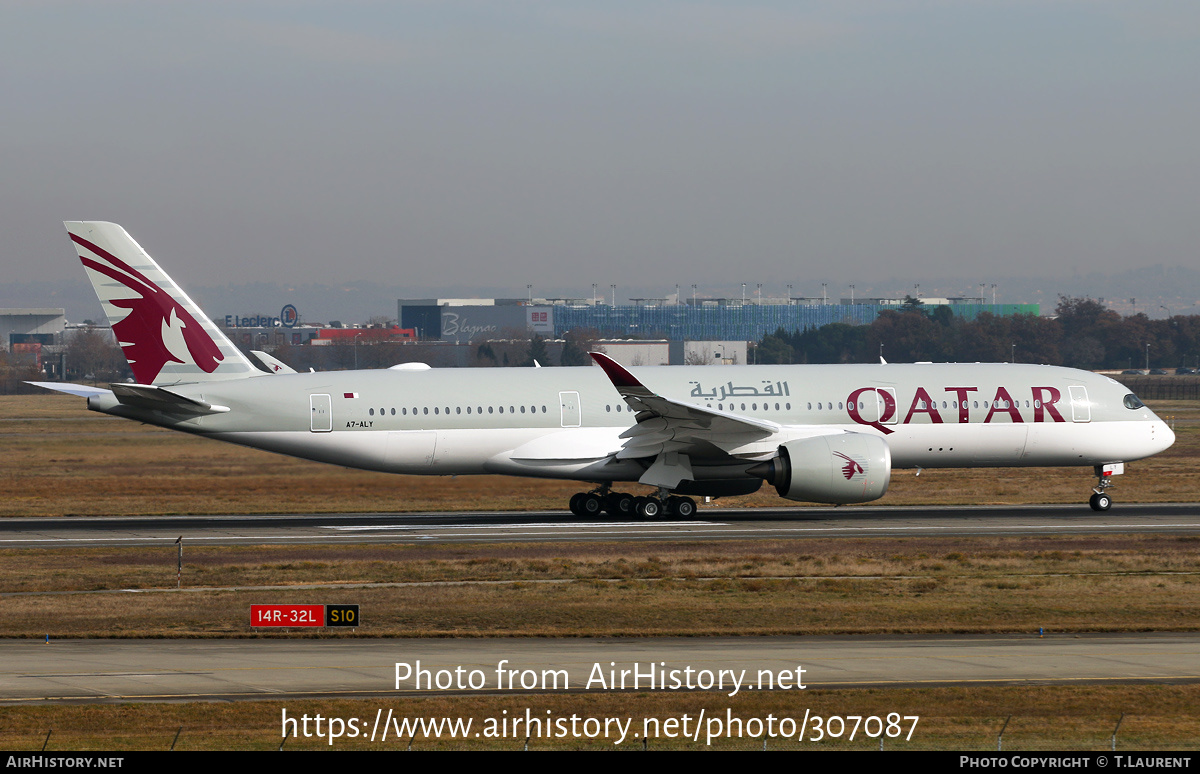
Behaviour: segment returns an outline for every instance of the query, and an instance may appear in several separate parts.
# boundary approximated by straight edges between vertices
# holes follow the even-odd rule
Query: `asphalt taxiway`
[[[0,641],[0,704],[82,702],[175,701],[466,694],[493,691],[514,695],[562,691],[661,690],[649,684],[649,673],[682,681],[674,690],[705,689],[731,695],[744,691],[838,688],[923,686],[953,684],[1021,685],[1025,684],[1184,683],[1200,681],[1200,634],[1124,634],[1065,636],[944,636],[719,638],[390,640],[347,638],[319,639],[156,640]],[[417,685],[418,670],[426,670],[423,684]],[[643,674],[638,685],[633,684],[635,668]]]

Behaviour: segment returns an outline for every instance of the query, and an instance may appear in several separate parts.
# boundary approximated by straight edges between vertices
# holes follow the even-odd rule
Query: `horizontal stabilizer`
[[[104,388],[66,383],[29,381],[28,384],[46,389],[78,396],[83,397],[90,397],[95,395],[110,394],[111,390]]]
[[[133,384],[111,384],[112,392],[121,404],[138,408],[162,411],[168,413],[198,415],[225,413],[229,411],[228,407],[211,404],[197,399],[189,398],[164,388],[151,385]]]

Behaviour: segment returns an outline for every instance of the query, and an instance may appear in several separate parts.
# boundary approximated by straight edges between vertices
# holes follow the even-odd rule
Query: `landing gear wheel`
[[[684,497],[672,498],[673,502],[671,510],[674,515],[684,519],[694,517],[697,507],[695,501],[690,498]]]
[[[583,494],[583,498],[579,503],[581,515],[591,517],[597,517],[604,509],[604,502],[599,495],[593,493]]]
[[[572,496],[569,501],[569,509],[571,513],[577,516],[584,516],[585,514],[582,508],[582,501],[588,494],[580,492]]]
[[[609,515],[618,518],[630,518],[636,515],[635,508],[635,499],[632,495],[625,493],[611,493],[608,498],[606,508]]]
[[[650,520],[658,518],[662,515],[663,509],[662,503],[656,498],[639,498],[640,501],[637,510],[638,515],[645,519]]]
[[[1101,512],[1109,510],[1112,504],[1111,497],[1103,493],[1097,493],[1092,495],[1089,501],[1090,506],[1094,511]]]

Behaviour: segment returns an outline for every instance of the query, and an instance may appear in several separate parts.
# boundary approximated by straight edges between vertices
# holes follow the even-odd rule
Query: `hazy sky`
[[[1200,2],[836,0],[832,2],[124,2],[0,2],[0,215],[3,280],[78,278],[81,273],[60,221],[101,218],[122,223],[181,283],[374,281],[419,286],[574,288],[579,296],[599,285],[794,283],[796,293],[820,294],[820,281],[867,283],[882,276],[971,277],[973,283],[1020,276],[1118,270],[1155,264],[1195,266],[1200,234]]]

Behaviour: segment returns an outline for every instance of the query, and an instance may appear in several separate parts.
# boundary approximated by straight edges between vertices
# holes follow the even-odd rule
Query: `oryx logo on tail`
[[[131,295],[106,299],[111,306],[129,311],[122,319],[112,321],[113,331],[139,383],[152,384],[167,363],[193,364],[210,375],[224,358],[221,350],[189,311],[141,272],[111,253],[77,234],[71,233],[71,239],[81,248],[79,252],[82,263],[88,268],[100,273],[128,289]],[[96,257],[85,256],[83,249]]]

